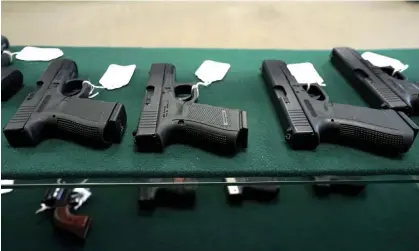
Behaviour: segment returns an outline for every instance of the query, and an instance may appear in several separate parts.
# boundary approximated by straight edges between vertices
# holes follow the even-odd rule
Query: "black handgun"
[[[409,116],[415,115],[419,115],[419,82],[408,81],[406,77],[399,72],[394,72],[393,67],[379,67],[375,66],[368,61],[362,58],[358,52],[350,48],[343,47],[333,49],[331,55],[331,61],[333,65],[347,80],[352,86],[363,98],[372,107],[378,109],[391,109],[404,112]]]
[[[23,74],[17,69],[11,66],[12,59],[11,52],[8,51],[9,45],[9,41],[6,37],[2,35],[1,38],[1,101],[6,101],[19,91],[19,90],[23,85]]]
[[[149,179],[148,182],[168,182],[179,183],[178,185],[171,187],[140,187],[139,194],[139,207],[141,211],[149,213],[153,212],[156,207],[168,207],[180,209],[189,209],[195,206],[196,197],[195,192],[196,188],[193,186],[183,185],[180,183],[188,182],[192,182],[197,180],[190,178],[160,178],[156,179]]]
[[[381,110],[334,103],[330,102],[326,93],[316,84],[312,84],[307,92],[307,85],[299,84],[289,70],[284,62],[279,60],[265,60],[262,65],[262,72],[268,92],[276,109],[288,143],[293,149],[315,149],[320,142],[325,142],[346,145],[373,152],[394,155],[407,152],[412,145],[419,129],[415,123],[402,112],[391,110]]]
[[[366,185],[362,183],[314,183],[312,186],[315,195],[319,197],[323,197],[333,193],[349,196],[356,196],[360,194],[365,191]],[[360,180],[360,177],[351,177],[337,176],[330,175],[326,176],[317,176],[313,177],[313,181],[320,181],[324,182],[331,181],[335,181],[349,179],[355,179]]]
[[[278,196],[280,189],[279,185],[275,184],[250,184],[246,185],[228,185],[226,189],[228,202],[233,205],[241,204],[245,200],[251,200],[259,202],[263,202],[267,203],[275,201]],[[267,182],[278,181],[278,179],[273,177],[240,177],[238,178],[225,178],[226,181],[231,183],[240,182]]]
[[[36,92],[30,93],[25,99],[6,126],[3,131],[10,145],[16,147],[37,145],[45,136],[52,134],[58,134],[58,137],[71,136],[71,138],[93,146],[107,146],[114,142],[120,142],[126,126],[126,115],[125,108],[122,104],[113,102],[107,102],[88,99],[91,86],[81,79],[75,79],[78,75],[77,65],[74,61],[67,59],[58,59],[51,62],[39,81],[37,83],[38,88]]]
[[[224,154],[234,153],[243,148],[247,148],[247,141],[248,133],[246,112],[242,111],[194,103],[197,98],[197,90],[193,88],[193,84],[183,84],[175,82],[175,66],[171,64],[159,63],[161,64],[152,64],[150,71],[150,75],[146,90],[142,111],[136,131],[133,132],[135,142],[139,151],[152,152],[162,152],[164,147],[172,143],[188,143],[217,153]]]

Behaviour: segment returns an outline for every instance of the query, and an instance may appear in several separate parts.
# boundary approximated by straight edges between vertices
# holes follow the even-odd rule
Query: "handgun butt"
[[[124,105],[119,103],[116,103],[112,113],[104,130],[105,130],[104,134],[107,135],[106,137],[110,138],[112,142],[118,143],[121,142],[126,127],[127,117]]]
[[[260,202],[264,203],[268,203],[274,201],[278,196],[280,190],[279,185],[275,184],[250,184],[248,185],[230,185],[226,187],[227,196],[229,204],[234,205],[241,204],[245,200],[251,200]],[[258,182],[269,181],[275,181],[277,178],[267,177],[251,177],[247,178],[226,178],[225,180],[232,183],[237,182],[253,182],[260,181]]]
[[[22,88],[23,84],[23,74],[18,70],[11,67],[2,67],[1,70],[1,101],[7,101]]]

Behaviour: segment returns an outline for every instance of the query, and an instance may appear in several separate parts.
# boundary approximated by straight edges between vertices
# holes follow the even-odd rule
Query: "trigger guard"
[[[198,96],[198,92],[197,88],[199,87],[193,87],[196,85],[193,85],[191,91],[191,95],[187,96],[182,98],[183,97],[176,98],[179,100],[185,102],[193,102],[193,103],[197,102]]]
[[[316,89],[321,95],[310,95],[310,92],[307,92],[308,95],[312,98],[316,100],[329,102],[329,98],[326,92],[322,89],[320,85],[316,84],[311,84],[310,86],[310,90]],[[324,100],[320,98],[323,96],[324,98]]]
[[[87,80],[81,79],[73,79],[68,81],[63,85],[62,91],[63,95],[68,96],[66,97],[86,98],[90,97],[89,96],[89,94],[92,88],[89,84],[83,82]],[[73,89],[72,88],[80,86],[80,88],[78,89],[71,90]],[[66,89],[68,89],[72,91],[68,93],[65,92]],[[74,91],[75,90],[80,90],[76,92],[74,92]]]
[[[198,96],[198,91],[196,87],[195,86],[194,88],[195,84],[187,84],[181,83],[178,83],[174,84],[174,90],[175,98],[181,101],[186,102],[194,102],[197,100]],[[181,97],[177,96],[177,88],[187,87],[190,86],[191,90],[191,94],[186,96]]]
[[[324,101],[327,102],[329,102],[329,97],[325,91],[324,92],[323,88],[320,87],[322,86],[317,85],[316,86],[324,97],[325,97]]]

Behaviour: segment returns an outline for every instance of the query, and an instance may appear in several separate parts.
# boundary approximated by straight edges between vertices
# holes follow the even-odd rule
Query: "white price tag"
[[[297,82],[301,84],[308,84],[308,89],[310,84],[315,83],[321,86],[325,86],[324,81],[318,73],[312,64],[308,62],[304,62],[306,63],[288,64],[287,67],[291,73],[296,79]]]
[[[236,179],[234,178],[225,178],[226,182],[233,183],[237,182],[236,181]]]
[[[195,74],[203,83],[206,86],[212,83],[213,82],[222,80],[227,73],[230,68],[230,64],[226,63],[223,63],[210,60],[205,60],[197,70]]]
[[[16,52],[16,57],[18,60],[27,61],[50,61],[54,59],[58,58],[64,55],[64,54],[61,49],[55,48],[43,48],[33,47],[27,46],[29,47],[24,47],[20,52]]]
[[[111,90],[123,87],[123,86],[128,85],[136,68],[136,65],[120,66],[122,65],[111,64],[108,68],[107,70],[99,81],[100,84],[108,90]]]
[[[238,186],[227,186],[228,192],[231,195],[235,195],[240,194],[240,190]],[[232,183],[236,183],[236,179],[234,178],[225,178],[226,182]]]
[[[367,60],[372,64],[378,67],[386,67],[390,66],[394,69],[394,73],[393,74],[396,72],[401,72],[407,69],[409,66],[404,64],[400,61],[396,59],[381,55],[376,53],[370,52],[365,52],[360,56],[366,60]]]
[[[14,180],[1,180],[1,185],[10,185],[14,184]],[[14,189],[1,189],[1,194],[3,194],[11,192]]]
[[[196,71],[195,75],[202,81],[197,83],[197,84],[193,86],[197,91],[198,97],[199,95],[199,91],[198,86],[200,85],[207,86],[216,81],[218,81],[222,80],[227,73],[230,68],[230,64],[226,63],[218,62],[210,60],[205,60]]]

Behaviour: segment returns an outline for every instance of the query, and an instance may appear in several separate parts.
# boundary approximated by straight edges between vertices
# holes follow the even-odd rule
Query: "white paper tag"
[[[236,179],[234,178],[225,178],[226,182],[233,183],[237,182],[236,181]]]
[[[29,47],[24,47],[20,52],[16,52],[16,57],[18,60],[29,61],[50,61],[54,59],[58,58],[64,55],[63,51],[57,48],[43,48],[33,47],[27,46]]]
[[[378,67],[387,67],[389,66],[393,68],[395,73],[396,72],[401,72],[407,69],[409,66],[404,64],[400,61],[396,59],[381,55],[376,53],[370,52],[365,52],[360,56],[366,60],[367,60],[372,64]]]
[[[230,68],[230,64],[226,63],[218,62],[210,60],[205,60],[196,71],[195,74],[201,81],[196,84],[191,88],[193,88],[197,90],[197,94],[199,97],[199,88],[198,90],[199,85],[207,86],[216,81],[218,81],[222,80]]]
[[[10,185],[14,184],[14,180],[1,180],[1,185]],[[11,192],[14,189],[1,189],[1,194],[3,194]]]
[[[287,67],[298,83],[303,84],[308,84],[308,89],[310,86],[310,84],[315,83],[321,86],[325,86],[324,81],[318,73],[312,64],[308,62],[304,62],[306,63],[288,64]]]
[[[136,68],[136,65],[120,66],[122,65],[111,64],[108,68],[107,70],[99,81],[100,84],[108,90],[111,90],[123,87],[129,83]]]
[[[77,205],[74,206],[74,210],[77,210],[91,197],[92,193],[89,188],[74,188],[73,191],[73,193],[76,193],[78,197],[77,198]]]
[[[213,82],[222,80],[230,68],[230,64],[226,63],[223,63],[210,60],[205,60],[197,70],[195,74],[203,83],[203,85],[207,86]]]
[[[240,191],[238,186],[227,186],[228,192],[231,195],[235,195],[240,194]],[[231,183],[235,183],[237,182],[235,178],[225,178],[225,181]]]

